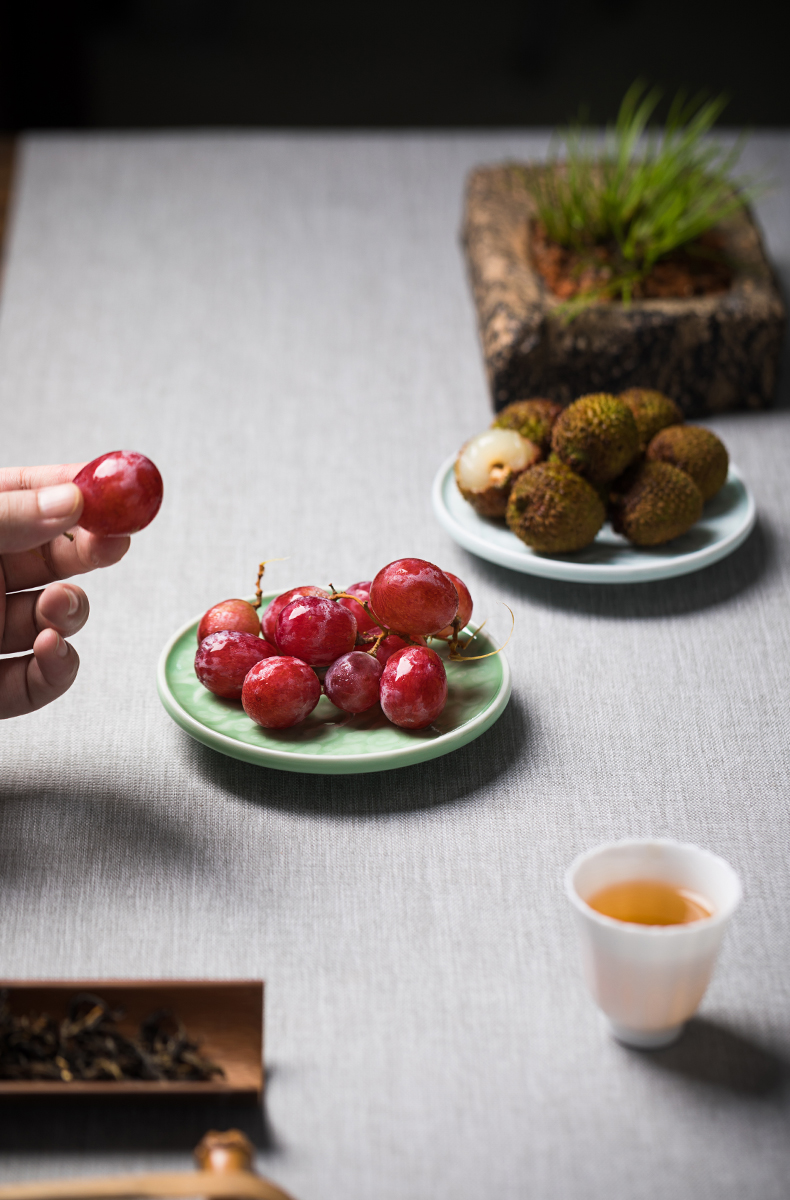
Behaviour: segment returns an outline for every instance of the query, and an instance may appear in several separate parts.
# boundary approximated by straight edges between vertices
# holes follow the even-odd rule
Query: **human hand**
[[[105,538],[74,528],[83,508],[82,494],[72,481],[84,463],[0,469],[0,654],[32,653],[0,661],[0,719],[32,712],[62,695],[74,683],[80,658],[65,638],[77,632],[86,622],[89,612],[88,598],[79,586],[58,581],[118,562],[129,548],[129,537]],[[73,529],[73,541],[61,535]]]

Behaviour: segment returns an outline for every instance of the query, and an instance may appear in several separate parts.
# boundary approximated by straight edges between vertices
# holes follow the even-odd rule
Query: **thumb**
[[[35,548],[47,542],[76,523],[82,511],[83,499],[79,489],[73,482],[34,490],[23,490],[0,492],[0,553],[19,552]]]

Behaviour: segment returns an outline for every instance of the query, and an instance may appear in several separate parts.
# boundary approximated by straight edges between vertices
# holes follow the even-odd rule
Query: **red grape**
[[[380,698],[383,711],[390,721],[403,728],[420,729],[429,726],[443,710],[447,697],[447,682],[444,666],[437,653],[428,647],[408,646],[390,657],[384,669],[381,680]]]
[[[242,632],[223,630],[210,634],[201,641],[195,659],[195,670],[199,680],[208,690],[219,696],[230,699],[239,699],[242,695],[242,686],[249,671],[258,662],[277,654],[275,648],[257,636]]]
[[[324,679],[324,689],[331,702],[343,711],[350,713],[364,712],[379,701],[380,680],[383,668],[379,662],[369,654],[356,650],[343,655],[330,666]]]
[[[357,623],[358,634],[363,634],[375,626],[375,622],[369,617],[362,604],[354,600],[343,597],[336,602],[352,613]],[[352,596],[358,597],[359,601],[369,601],[371,581],[363,581],[351,585],[343,590]]]
[[[299,596],[328,596],[329,594],[327,590],[311,585],[304,585],[289,590],[272,600],[262,617],[261,622],[264,638],[276,646],[276,629],[279,616],[284,607]]]
[[[469,590],[460,578],[448,571],[443,572],[454,585],[458,596],[459,604],[455,619],[458,623],[459,630],[464,629],[471,618],[473,607],[473,602]],[[452,625],[448,625],[436,635],[442,637],[450,637],[454,631]]]
[[[211,607],[202,617],[197,631],[198,643],[211,634],[225,630],[229,630],[258,636],[261,628],[260,621],[254,606],[241,599],[228,599]]]
[[[315,707],[321,695],[321,686],[315,672],[304,662],[297,658],[289,656],[279,656],[265,659],[254,665],[249,671],[244,681],[242,693],[242,704],[248,716],[264,728],[279,729],[292,727],[305,719]]]
[[[295,656],[315,667],[326,666],[354,648],[357,632],[356,621],[350,612],[328,598],[313,596],[303,596],[293,600],[283,608],[278,619],[276,633],[277,644],[283,654]]]
[[[102,455],[83,467],[74,480],[82,494],[84,503],[79,525],[87,531],[104,536],[124,536],[140,531],[154,519],[162,503],[163,487],[161,475],[153,462],[139,453],[119,450]]]
[[[394,634],[390,634],[381,641],[376,651],[376,657],[383,668],[391,655],[410,644],[402,638]],[[365,642],[372,643],[382,631],[376,626],[365,634]],[[412,641],[425,646],[425,639],[417,635]]]
[[[433,635],[450,623],[456,615],[459,603],[458,593],[449,578],[435,565],[417,558],[405,558],[391,563],[378,572],[371,585],[370,604],[381,625],[400,633]]]

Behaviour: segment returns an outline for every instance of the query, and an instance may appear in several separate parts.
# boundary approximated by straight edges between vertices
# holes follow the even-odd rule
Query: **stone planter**
[[[725,250],[734,267],[733,285],[726,292],[686,299],[653,299],[622,303],[593,303],[570,321],[557,311],[561,303],[548,289],[530,261],[530,220],[535,208],[520,169],[502,166],[476,169],[468,179],[462,236],[474,295],[489,384],[495,409],[526,396],[543,396],[565,404],[582,394],[641,386],[659,389],[677,401],[688,415],[767,407],[772,403],[785,324],[785,309],[756,226],[747,211],[719,226]]]

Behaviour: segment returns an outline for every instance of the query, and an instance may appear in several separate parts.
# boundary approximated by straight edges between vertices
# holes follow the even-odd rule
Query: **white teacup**
[[[578,856],[570,866],[565,877],[566,890],[576,913],[581,937],[584,973],[595,1001],[606,1016],[613,1036],[623,1043],[642,1048],[657,1048],[673,1043],[698,1006],[709,983],[724,930],[743,894],[736,873],[723,859],[701,848],[667,839],[639,839],[606,844]],[[697,893],[711,903],[714,915],[685,924],[649,925],[630,923],[608,917],[591,908],[587,901],[606,886],[635,879],[659,881]]]

